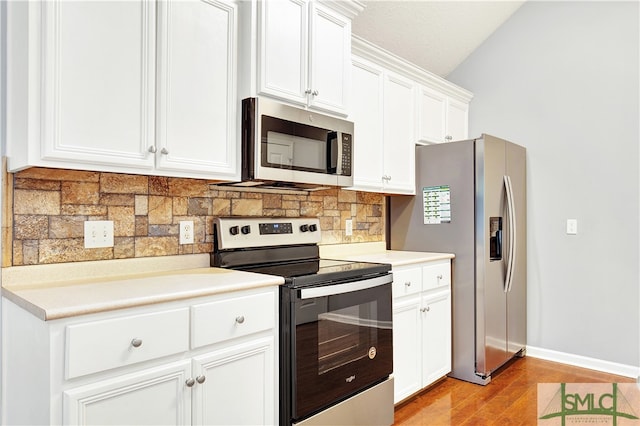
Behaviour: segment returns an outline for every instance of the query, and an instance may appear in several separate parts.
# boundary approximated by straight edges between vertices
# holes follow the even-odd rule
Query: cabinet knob
[[[170,154],[169,153],[169,152],[166,148],[162,148],[161,150],[161,154],[166,155]]]
[[[451,135],[447,135],[446,137],[445,135],[445,140],[448,141],[452,141],[453,137]]]
[[[319,95],[319,91],[318,90],[314,90],[312,93],[313,96],[317,96]]]
[[[410,287],[411,286],[411,282],[409,281],[408,281],[403,284],[407,287]]]
[[[424,313],[424,312],[428,312],[430,311],[430,307],[424,307],[419,310]]]
[[[132,347],[137,348],[141,346],[142,346],[142,339],[138,338],[134,338],[133,340],[132,338],[131,345]]]
[[[312,90],[310,89],[306,89],[305,92],[305,94],[311,94],[312,92]]]
[[[236,322],[236,323],[240,324],[244,323],[245,319],[245,317],[243,316],[238,316],[238,318],[237,316],[235,320]]]
[[[444,279],[443,278],[443,276],[444,275],[441,274],[437,275],[437,279],[440,280]]]
[[[195,380],[192,378],[188,378],[185,382],[186,386],[189,387],[193,387],[195,384]]]
[[[195,380],[196,380],[197,383],[201,384],[205,382],[206,378],[204,375],[200,375],[198,376],[197,376]]]
[[[157,151],[157,150],[156,146],[153,145],[148,147],[148,152],[151,153],[156,153]]]

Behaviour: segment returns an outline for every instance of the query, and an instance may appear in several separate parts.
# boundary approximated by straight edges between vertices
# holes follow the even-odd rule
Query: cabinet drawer
[[[189,322],[188,307],[179,309],[147,314],[136,315],[81,324],[69,325],[66,329],[66,378],[68,379],[181,352],[188,350]]]
[[[450,260],[431,263],[422,268],[423,276],[423,290],[428,290],[434,288],[446,286],[450,286],[451,282],[451,271]]]
[[[274,292],[245,296],[192,306],[191,311],[192,325],[191,323],[192,348],[195,348],[254,333],[265,330],[275,328],[275,299]]]
[[[393,270],[393,298],[419,293],[421,291],[422,273],[421,269],[419,268],[414,268],[397,270]]]

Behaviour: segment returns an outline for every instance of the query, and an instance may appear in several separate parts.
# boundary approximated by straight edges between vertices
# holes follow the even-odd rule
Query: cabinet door
[[[258,85],[260,92],[283,98],[306,106],[307,98],[308,54],[308,2],[304,0],[283,0],[279,1],[259,1],[260,15],[259,21],[260,27],[259,80]]]
[[[447,105],[447,125],[446,140],[451,141],[464,140],[468,138],[468,114],[469,106],[468,104],[451,99],[449,99]]]
[[[314,3],[312,7],[311,22],[310,75],[309,89],[311,90],[310,105],[319,108],[346,114],[348,101],[351,66],[351,21],[318,3]]]
[[[237,29],[237,7],[235,3],[225,0],[187,0],[179,1],[159,2],[158,39],[158,65],[157,168],[161,170],[175,170],[212,178],[230,179],[237,178],[236,151],[237,106],[236,95]]]
[[[415,168],[414,115],[415,111],[413,83],[408,80],[392,74],[387,74],[384,80],[383,132],[384,136],[384,173],[385,193],[415,194]]]
[[[394,360],[393,364],[394,386],[394,403],[397,403],[421,389],[422,348],[421,341],[421,327],[420,296],[405,299],[400,302],[394,300],[393,317],[393,352]]]
[[[451,306],[450,291],[447,291],[423,297],[421,314],[423,323],[422,332],[422,349],[423,357],[422,386],[425,387],[447,374],[451,371]]]
[[[419,87],[418,104],[418,141],[427,143],[442,142],[445,134],[446,124],[447,99],[445,95],[425,87]]]
[[[360,59],[354,58],[352,70],[353,81],[352,88],[352,104],[350,120],[354,122],[354,140],[353,157],[354,189],[373,191],[382,191],[383,159],[383,132],[382,128],[383,114],[383,103],[382,99],[383,81],[382,70]]]
[[[225,425],[236,424],[253,425],[277,423],[275,408],[277,406],[274,356],[274,339],[269,337],[255,340],[194,358],[193,372],[194,378],[203,377],[205,382],[193,386],[193,420],[195,425]]]
[[[190,394],[185,384],[186,379],[190,376],[191,364],[188,359],[159,367],[145,370],[69,390],[63,393],[63,423],[70,425],[178,425],[189,425],[191,421]]]
[[[147,150],[154,145],[155,60],[155,2],[142,0],[118,2],[104,1],[42,1],[44,34],[41,61],[41,99],[36,101],[42,103],[40,129],[42,144],[32,148],[40,150],[41,159],[45,161],[67,162],[71,168],[77,168],[77,162],[90,169],[104,169],[104,165],[150,170],[154,164],[154,158]]]

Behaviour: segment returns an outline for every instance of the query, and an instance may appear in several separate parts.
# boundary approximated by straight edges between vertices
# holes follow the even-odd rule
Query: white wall
[[[639,2],[545,2],[531,1],[526,3],[478,49],[447,78],[474,93],[470,111],[470,136],[489,133],[523,145],[528,149],[528,345],[633,366],[640,366],[639,269],[639,121]],[[567,218],[578,219],[578,235],[566,235],[565,226]]]

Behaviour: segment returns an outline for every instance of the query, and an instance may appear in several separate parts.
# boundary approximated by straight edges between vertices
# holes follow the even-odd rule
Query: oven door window
[[[297,301],[295,305],[295,376],[294,417],[300,419],[345,398],[386,378],[392,371],[392,340],[391,283],[379,287],[342,294]]]
[[[268,116],[262,116],[261,130],[262,155],[261,166],[321,173],[336,173],[331,167],[332,146],[337,144],[336,133],[329,130],[279,119]]]

